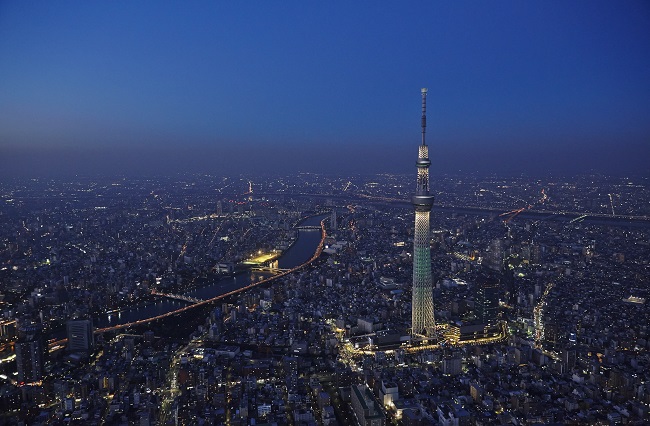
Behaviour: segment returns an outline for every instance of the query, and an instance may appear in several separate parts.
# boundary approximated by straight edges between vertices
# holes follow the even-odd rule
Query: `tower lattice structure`
[[[416,163],[417,171],[417,185],[415,194],[412,198],[412,202],[415,212],[415,226],[413,268],[412,309],[412,318],[411,329],[413,335],[419,335],[434,336],[436,327],[435,322],[433,300],[433,291],[431,269],[430,238],[430,213],[435,197],[429,193],[429,168],[431,163],[428,157],[428,147],[425,142],[426,124],[426,101],[427,89],[423,87],[421,91],[422,97],[422,142],[419,148],[418,158]]]

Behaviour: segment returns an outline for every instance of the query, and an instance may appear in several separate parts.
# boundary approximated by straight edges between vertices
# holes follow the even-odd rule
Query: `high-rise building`
[[[330,226],[331,230],[337,230],[337,214],[335,209],[332,209],[330,220]]]
[[[418,160],[416,161],[417,171],[417,181],[416,192],[411,201],[415,210],[415,223],[413,269],[412,306],[412,334],[419,335],[433,336],[435,332],[435,323],[433,301],[433,292],[431,270],[430,237],[430,212],[435,198],[429,193],[429,167],[431,163],[428,157],[428,147],[425,142],[426,120],[426,101],[427,89],[421,89],[422,98],[422,116],[421,121],[422,133],[422,142],[419,148]]]
[[[80,319],[78,320],[71,320],[67,322],[68,350],[72,352],[90,352],[94,346],[93,324],[91,319]]]
[[[484,266],[491,269],[495,271],[501,271],[503,267],[504,253],[504,249],[503,240],[498,238],[491,241],[487,254],[483,260]]]
[[[475,304],[477,321],[481,324],[489,327],[494,326],[498,323],[499,303],[499,297],[501,292],[499,280],[495,273],[484,271],[477,281],[477,287],[476,300]]]
[[[18,378],[19,382],[30,383],[40,381],[43,377],[43,373],[45,349],[41,325],[35,324],[28,320],[23,321],[22,319],[17,322],[17,340],[15,344],[15,349]]]
[[[217,216],[222,216],[223,214],[223,205],[221,200],[219,200],[218,202],[217,200],[216,212]]]
[[[44,352],[43,343],[38,334],[30,334],[18,340],[15,345],[16,360],[18,375],[18,381],[30,383],[40,381],[43,377],[43,360]]]
[[[516,280],[515,282],[514,270],[507,265],[505,265],[502,274],[502,280],[503,286],[505,290],[505,299],[508,304],[509,305],[515,308],[517,307],[518,290]]]

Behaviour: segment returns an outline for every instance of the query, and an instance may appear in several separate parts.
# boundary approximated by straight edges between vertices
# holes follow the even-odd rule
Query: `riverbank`
[[[326,236],[325,224],[326,218],[323,218],[320,222],[321,237],[312,256],[304,262],[292,268],[262,280],[251,283],[242,287],[225,292],[203,301],[181,307],[172,311],[148,318],[107,327],[95,329],[95,333],[103,333],[145,324],[185,312],[199,307],[204,306],[233,295],[243,292],[260,285],[268,283],[304,268],[316,260],[322,253]],[[301,224],[306,220],[314,217],[325,216],[321,214],[302,219]]]

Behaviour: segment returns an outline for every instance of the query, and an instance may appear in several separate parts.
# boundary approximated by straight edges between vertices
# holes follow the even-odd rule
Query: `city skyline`
[[[219,173],[291,171],[346,173],[360,168],[363,173],[408,173],[411,163],[406,147],[419,136],[413,131],[416,112],[408,99],[423,85],[435,101],[429,112],[437,143],[430,160],[439,172],[522,173],[580,173],[590,171],[618,174],[647,174],[650,104],[650,82],[645,75],[650,61],[650,12],[645,2],[570,2],[559,5],[508,3],[494,5],[472,2],[451,6],[442,3],[376,4],[284,4],[281,8],[257,2],[246,6],[195,2],[181,5],[145,3],[132,4],[4,3],[0,8],[0,55],[11,59],[0,64],[0,177],[68,174],[161,174],[183,172]],[[368,158],[360,167],[357,158]]]
[[[650,6],[642,2],[486,3],[471,0],[461,3],[227,3],[212,2],[0,3],[0,118],[0,420],[0,424],[130,424],[417,425],[440,424],[647,424],[650,420],[650,196],[650,124]],[[416,90],[421,94],[420,135],[417,128]]]
[[[582,177],[578,180],[440,178],[437,185],[429,245],[410,244],[426,234],[413,229],[413,205],[400,196],[413,194],[413,173],[344,178],[315,174],[292,175],[268,180],[200,175],[153,179],[20,179],[2,183],[0,254],[1,305],[0,354],[3,420],[58,423],[70,418],[83,423],[192,424],[200,419],[217,424],[259,423],[344,425],[374,415],[384,424],[428,420],[467,422],[489,419],[507,424],[540,422],[606,424],[628,418],[630,423],[647,423],[650,398],[648,359],[648,253],[649,209],[647,185],[636,179]],[[423,256],[435,274],[432,287],[439,337],[425,342],[411,336],[414,259]],[[373,413],[364,413],[349,392],[373,401]],[[427,211],[427,195],[415,195],[415,201]],[[428,164],[420,149],[419,165]]]

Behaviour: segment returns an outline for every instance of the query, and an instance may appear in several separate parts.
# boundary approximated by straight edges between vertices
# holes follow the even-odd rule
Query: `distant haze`
[[[410,143],[399,150],[392,146],[374,145],[335,146],[326,144],[303,148],[291,146],[216,149],[208,146],[190,146],[186,149],[166,148],[134,148],[122,147],[118,149],[54,148],[8,150],[2,153],[2,166],[0,177],[49,177],[81,175],[109,175],[156,176],[183,173],[203,173],[215,175],[262,174],[287,174],[299,172],[312,172],[333,174],[400,173],[414,173],[417,144]],[[555,173],[572,175],[593,172],[618,175],[628,174],[649,176],[647,146],[630,147],[628,152],[608,149],[586,155],[592,147],[540,146],[525,152],[515,146],[510,149],[487,148],[466,150],[463,146],[453,147],[444,146],[439,148],[431,147],[432,175],[447,173],[512,174],[544,175]]]

